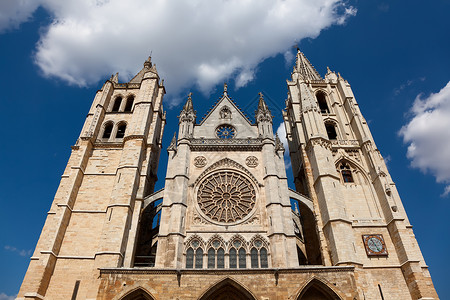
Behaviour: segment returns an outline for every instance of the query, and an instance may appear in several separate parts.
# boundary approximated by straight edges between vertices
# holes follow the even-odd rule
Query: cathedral
[[[167,149],[168,158],[164,189],[154,190],[160,154],[164,128],[167,121],[162,103],[166,91],[155,67],[149,58],[135,77],[126,83],[119,83],[117,75],[111,77],[96,94],[79,137],[74,145],[18,295],[16,299],[181,300],[306,300],[439,299],[395,185],[347,81],[330,69],[323,78],[299,49],[291,78],[287,82],[288,93],[283,114],[288,150],[273,132],[272,113],[261,93],[255,108],[254,122],[236,104],[247,99],[233,100],[225,87],[219,99],[203,119],[197,118],[195,98],[189,95],[178,117],[179,127]],[[285,150],[290,154],[295,190],[288,187],[284,157]]]

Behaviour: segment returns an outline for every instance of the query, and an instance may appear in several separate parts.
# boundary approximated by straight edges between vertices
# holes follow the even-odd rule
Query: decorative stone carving
[[[248,156],[246,159],[246,165],[252,168],[256,168],[254,167],[258,166],[258,159],[254,156]]]
[[[256,192],[249,180],[239,173],[232,171],[223,171],[209,175],[203,180],[198,189],[197,200],[201,211],[208,217],[214,221],[225,223],[233,223],[243,219],[253,210],[256,200]]]
[[[206,166],[207,162],[207,161],[206,157],[202,156],[199,156],[195,157],[194,161],[194,165],[199,168],[201,168],[205,166]]]
[[[223,119],[231,119],[231,114],[232,116],[231,110],[226,106],[224,106],[220,111],[220,118]]]

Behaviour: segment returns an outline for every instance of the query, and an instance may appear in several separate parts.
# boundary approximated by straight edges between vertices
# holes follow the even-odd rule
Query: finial
[[[295,212],[298,216],[299,212],[298,208],[297,203],[294,202]]]
[[[331,73],[332,72],[328,66],[327,67],[327,73]]]
[[[262,100],[263,100],[263,96],[262,92],[259,92],[258,95],[259,95],[259,99]]]
[[[189,92],[188,96],[188,100],[192,100],[192,92]]]
[[[153,67],[152,66],[151,57],[150,55],[148,58],[144,63],[144,67],[149,68]]]
[[[224,94],[227,94],[227,83],[224,83]]]

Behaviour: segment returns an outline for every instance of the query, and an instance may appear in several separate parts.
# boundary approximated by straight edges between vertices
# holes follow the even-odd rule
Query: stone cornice
[[[211,138],[213,139],[199,138],[189,138],[189,142],[190,148],[194,151],[257,151],[261,151],[263,144],[263,139],[259,138],[253,139],[239,139],[237,138],[229,139]]]
[[[99,268],[101,276],[106,275],[116,274],[120,275],[125,274],[137,274],[135,275],[144,274],[164,274],[171,275],[169,274],[177,275],[181,274],[192,275],[232,275],[255,274],[276,274],[274,273],[283,274],[308,273],[326,273],[349,272],[354,272],[354,266],[321,266],[301,266],[294,268],[279,268],[281,269],[271,268],[245,269],[171,269],[149,268]]]

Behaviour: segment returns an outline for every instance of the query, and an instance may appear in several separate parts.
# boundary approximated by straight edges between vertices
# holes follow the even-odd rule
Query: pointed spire
[[[273,118],[269,109],[263,98],[263,95],[260,91],[259,96],[258,108],[255,112],[255,119],[257,123],[262,122],[268,122],[272,123],[272,118]]]
[[[175,151],[176,153],[177,149],[177,145],[176,132],[174,132],[174,135],[168,148],[167,147],[167,151]]]
[[[185,104],[183,108],[184,111],[189,111],[193,110],[192,93],[191,91],[188,95],[188,99]]]
[[[294,71],[298,72],[305,80],[322,80],[321,76],[320,75],[306,57],[300,50],[301,49],[297,48],[296,66],[294,70]]]
[[[258,92],[259,96],[258,110],[268,110],[268,108],[264,100],[263,95],[260,91],[259,93]]]
[[[195,124],[196,115],[196,111],[194,111],[193,103],[192,98],[192,93],[191,91],[188,95],[188,99],[183,107],[182,111],[180,113],[180,117],[179,115],[180,122],[183,121],[194,122]]]
[[[148,69],[150,69],[152,67],[151,56],[147,57],[149,58],[144,62],[144,67]]]

